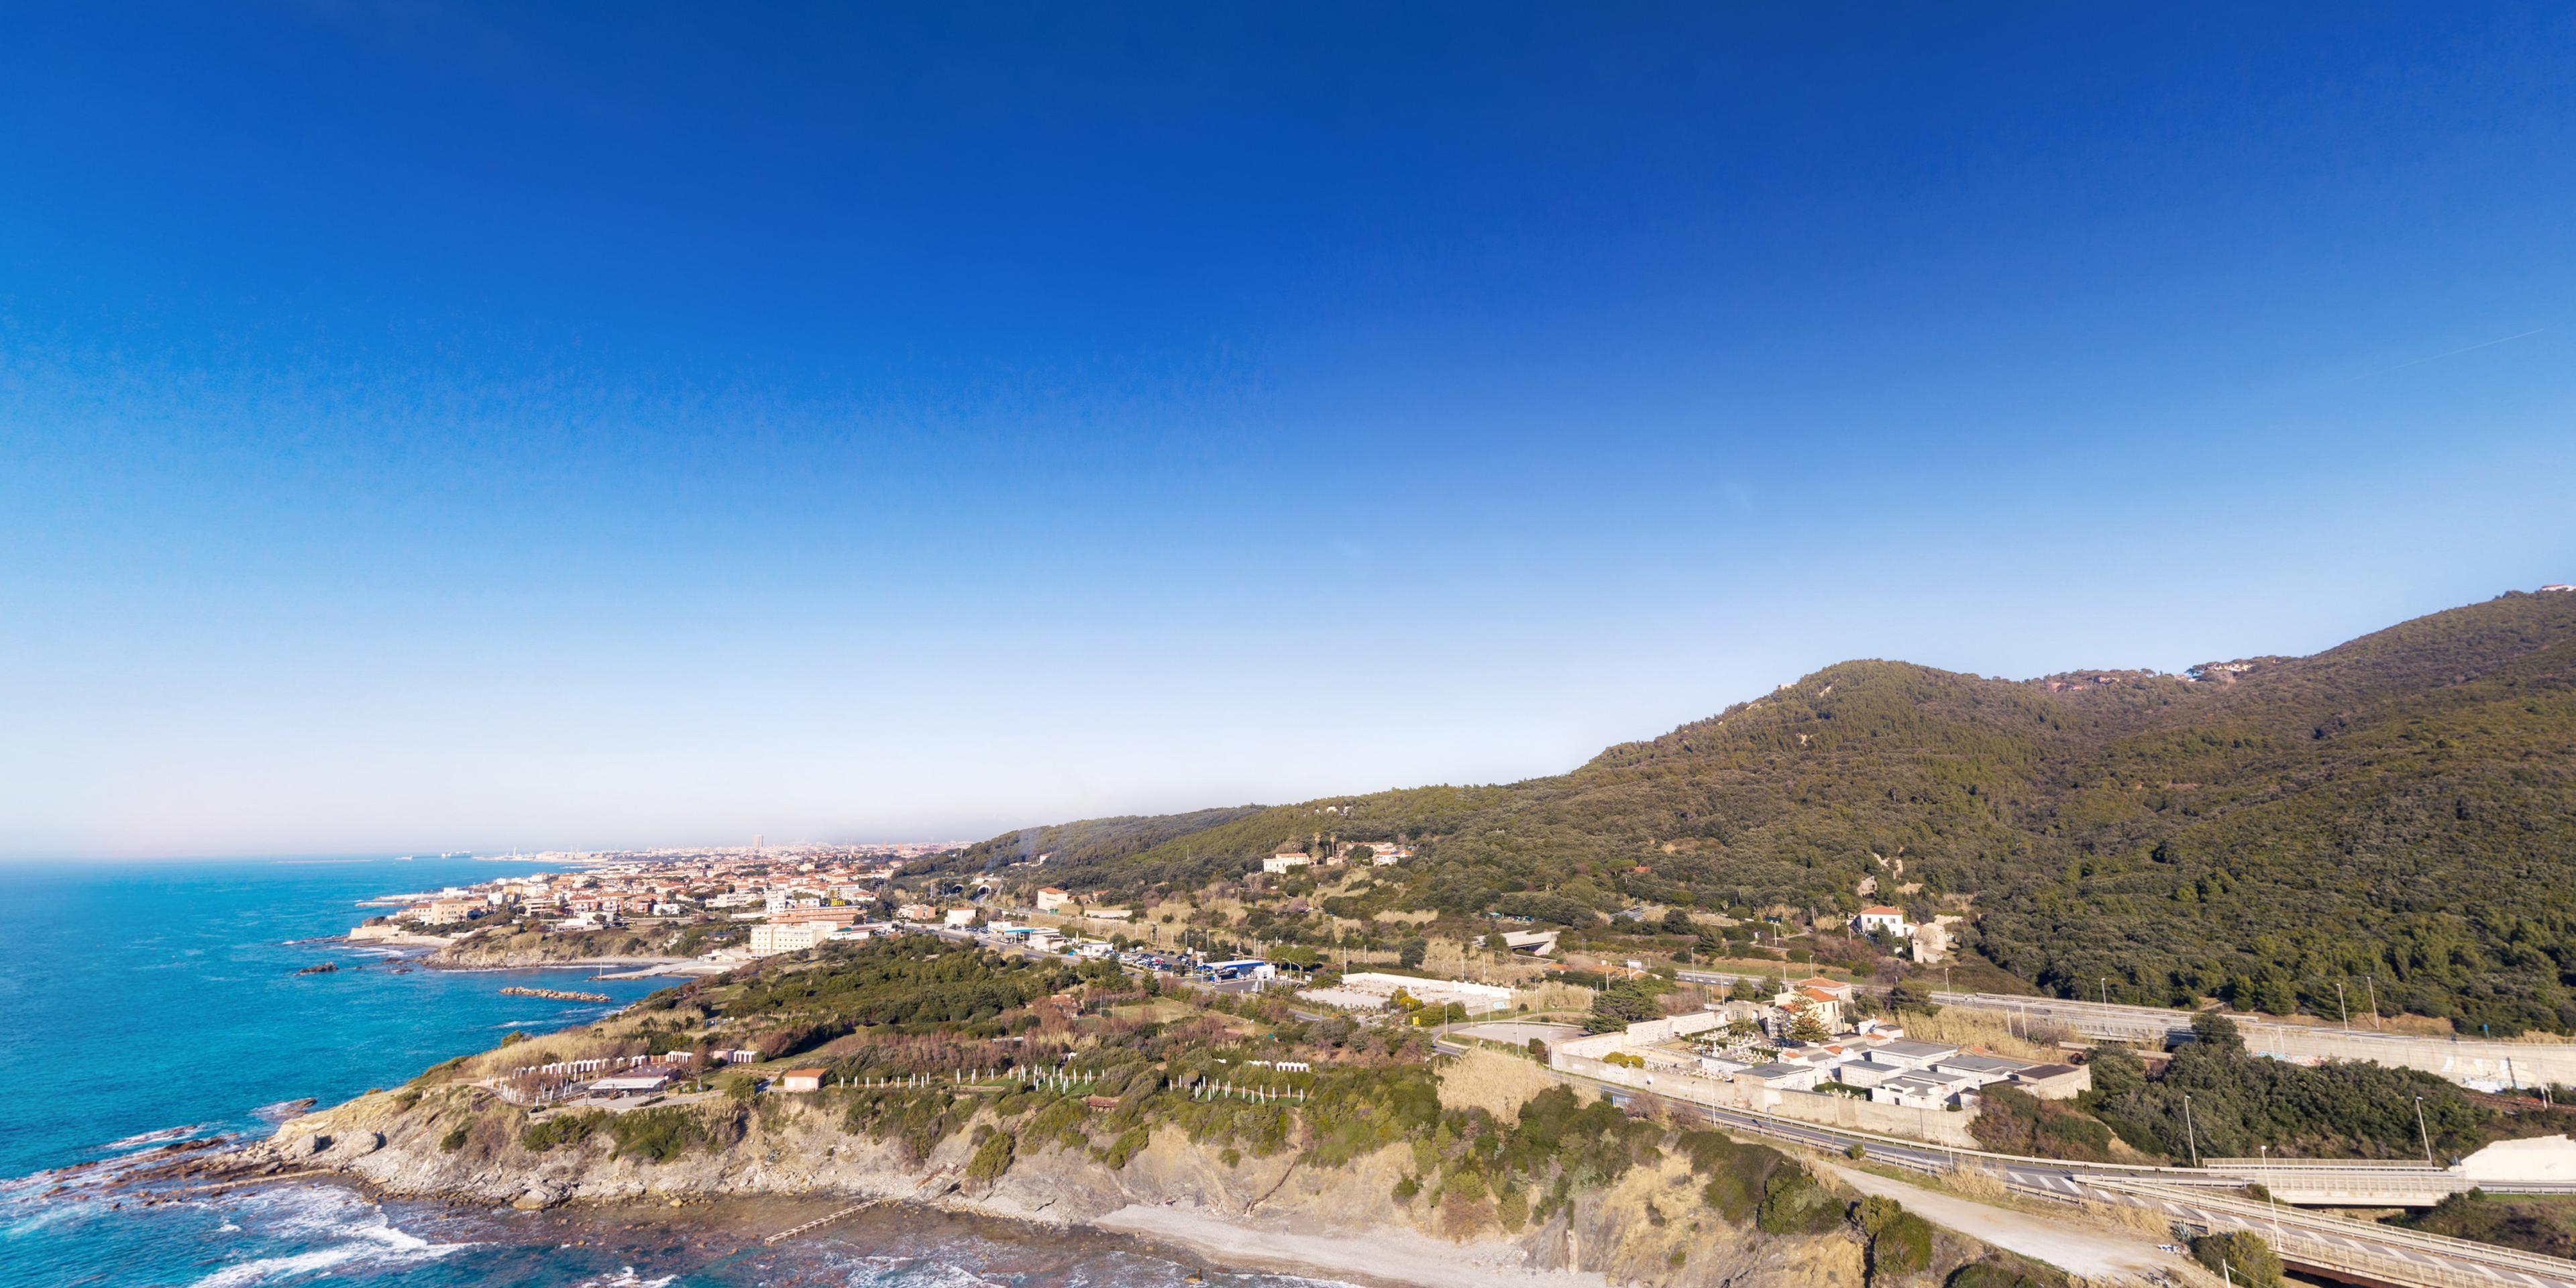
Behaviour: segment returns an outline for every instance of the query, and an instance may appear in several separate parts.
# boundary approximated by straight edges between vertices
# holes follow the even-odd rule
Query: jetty
[[[556,1000],[606,1003],[614,1000],[609,994],[515,986],[509,986],[498,990],[502,995],[532,997]]]

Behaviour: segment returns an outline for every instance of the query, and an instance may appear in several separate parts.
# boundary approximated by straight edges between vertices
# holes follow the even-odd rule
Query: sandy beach
[[[1105,1231],[1183,1247],[1213,1265],[1232,1269],[1267,1271],[1377,1285],[1417,1285],[1432,1288],[1608,1288],[1608,1280],[1596,1273],[1533,1269],[1519,1263],[1519,1250],[1503,1243],[1454,1244],[1412,1231],[1388,1228],[1350,1235],[1311,1233],[1273,1227],[1243,1218],[1227,1218],[1201,1208],[1130,1205],[1090,1223]]]

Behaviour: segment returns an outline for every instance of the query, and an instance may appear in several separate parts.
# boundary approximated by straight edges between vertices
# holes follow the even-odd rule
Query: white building
[[[1871,906],[1863,909],[1856,919],[1857,928],[1864,934],[1886,933],[1896,937],[1910,937],[1913,929],[1901,909],[1887,906]]]
[[[781,924],[773,923],[753,926],[750,936],[750,950],[755,957],[763,957],[812,948],[826,941],[837,927],[832,923],[824,920]]]
[[[975,922],[977,910],[970,907],[948,909],[944,916],[944,924],[949,927],[960,928],[971,926]]]
[[[1048,912],[1059,911],[1073,906],[1077,900],[1071,893],[1061,888],[1047,887],[1036,892],[1036,906],[1039,911]]]
[[[1274,874],[1283,874],[1298,868],[1310,865],[1313,861],[1311,857],[1301,851],[1281,850],[1263,860],[1263,872]]]

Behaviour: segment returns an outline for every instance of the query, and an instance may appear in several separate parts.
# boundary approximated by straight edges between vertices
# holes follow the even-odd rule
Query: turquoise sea
[[[341,933],[367,915],[358,900],[539,870],[533,863],[357,859],[0,866],[0,1032],[10,1051],[0,1078],[0,1285],[163,1285],[210,1288],[355,1282],[469,1288],[491,1285],[1108,1285],[1179,1288],[1192,1267],[1122,1240],[1032,1233],[1007,1223],[885,1211],[777,1249],[757,1238],[830,1206],[754,1202],[674,1221],[666,1212],[561,1211],[536,1214],[422,1203],[376,1203],[343,1186],[299,1182],[151,1206],[135,1204],[113,1184],[114,1160],[164,1140],[225,1133],[258,1136],[298,1097],[331,1101],[405,1080],[429,1064],[493,1044],[504,1031],[572,1025],[611,1008],[501,996],[508,983],[567,985],[588,973],[400,971],[398,958],[314,939]],[[579,986],[630,1001],[657,983],[608,981]],[[1209,1274],[1223,1288],[1306,1282],[1270,1276]],[[327,959],[342,968],[326,975],[294,972]]]

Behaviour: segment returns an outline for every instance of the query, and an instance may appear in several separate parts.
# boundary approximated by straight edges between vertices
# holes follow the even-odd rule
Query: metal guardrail
[[[2296,1229],[2305,1240],[2352,1257],[2354,1250],[2322,1242],[2336,1236],[2463,1261],[2524,1271],[2576,1284],[2576,1261],[2471,1241],[2290,1208],[2282,1209],[2251,1200],[2145,1183],[2106,1179],[2094,1182],[2097,1186],[2240,1217],[2258,1234],[2276,1231],[2285,1243]],[[2412,1270],[2434,1269],[2414,1262],[2400,1262]],[[2496,1281],[2480,1276],[2478,1281],[2491,1287]]]
[[[2201,1166],[2208,1169],[2238,1169],[2276,1171],[2322,1170],[2411,1172],[2429,1175],[2459,1176],[2457,1169],[2433,1167],[2408,1160],[2334,1160],[2249,1157],[2245,1158],[2207,1158]]]
[[[1744,1118],[1761,1125],[1752,1129],[1795,1141],[1800,1133],[1817,1133],[1913,1153],[1938,1152],[1941,1163],[1925,1158],[1915,1170],[1945,1171],[1964,1161],[2066,1174],[2101,1189],[2132,1193],[2245,1218],[2258,1233],[2277,1224],[2285,1240],[2292,1229],[2302,1230],[2299,1260],[2319,1268],[2436,1288],[2499,1288],[2492,1275],[2453,1271],[2400,1258],[2376,1257],[2326,1241],[2333,1234],[2395,1246],[2484,1265],[2504,1266],[2576,1285],[2576,1263],[2511,1249],[2362,1222],[2234,1198],[2200,1187],[2240,1185],[2242,1178],[2209,1171],[2118,1163],[2080,1163],[1959,1148],[1830,1125],[1770,1117],[1750,1107],[1722,1106],[1670,1097],[1698,1108],[1726,1113],[1722,1121],[1742,1127]],[[1557,1078],[1633,1093],[1657,1094],[1652,1090],[1550,1068]],[[1910,1161],[1906,1154],[1884,1160],[1904,1167]],[[2391,1266],[2402,1268],[2404,1275],[2391,1274]]]

